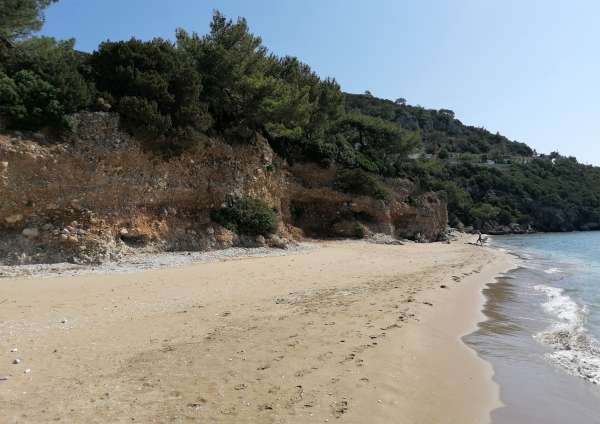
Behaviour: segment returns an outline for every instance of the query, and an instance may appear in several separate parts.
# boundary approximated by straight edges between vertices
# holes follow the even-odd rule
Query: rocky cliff
[[[0,264],[31,263],[67,261],[87,263],[119,259],[121,255],[141,250],[162,251],[219,249],[235,245],[268,245],[280,247],[303,237],[366,237],[373,233],[383,233],[396,237],[431,241],[440,239],[445,232],[447,221],[446,205],[433,192],[409,199],[414,188],[408,180],[391,180],[384,183],[393,196],[383,201],[367,196],[356,196],[338,191],[334,187],[335,168],[306,163],[290,166],[275,154],[267,142],[259,137],[254,144],[230,144],[213,138],[175,158],[164,160],[141,150],[137,142],[120,130],[117,116],[106,113],[85,113],[72,117],[75,124],[72,136],[67,140],[56,141],[42,134],[3,133],[0,137]],[[228,198],[242,196],[261,198],[277,211],[279,220],[277,234],[269,237],[249,237],[232,233],[211,220],[211,211],[221,206]]]

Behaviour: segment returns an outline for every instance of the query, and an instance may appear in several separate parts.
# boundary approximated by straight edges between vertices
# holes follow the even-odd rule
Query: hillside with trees
[[[208,34],[203,35],[177,30],[174,41],[156,38],[152,40],[105,41],[92,54],[75,51],[75,41],[29,36],[43,23],[43,11],[52,1],[2,1],[0,32],[0,114],[8,129],[68,134],[72,130],[71,113],[82,111],[108,111],[120,114],[123,129],[140,140],[146,149],[166,161],[217,136],[230,144],[255,143],[258,137],[266,139],[278,155],[290,164],[312,162],[324,168],[334,166],[340,170],[339,185],[385,201],[385,192],[369,189],[385,179],[402,178],[412,181],[416,194],[437,190],[448,200],[450,223],[499,232],[532,230],[559,231],[600,228],[600,169],[557,155],[539,156],[527,145],[460,122],[449,109],[433,110],[408,105],[404,99],[390,101],[367,95],[344,94],[335,79],[319,77],[310,67],[293,57],[279,57],[269,52],[259,37],[251,33],[245,19],[230,20],[216,11]]]
[[[521,230],[530,226],[537,231],[566,231],[600,229],[600,168],[581,164],[573,157],[564,157],[555,152],[548,155],[538,155],[526,144],[512,141],[501,135],[491,133],[484,129],[463,125],[450,110],[431,110],[408,105],[402,98],[394,102],[376,98],[368,94],[360,95],[346,94],[346,109],[352,113],[363,113],[420,133],[423,141],[421,152],[416,159],[399,161],[392,174],[409,178],[417,183],[420,190],[425,191],[431,190],[444,192],[447,197],[451,225],[467,224],[487,231],[508,232],[512,224],[519,224]]]
[[[499,134],[493,134],[482,128],[464,125],[455,116],[454,112],[448,109],[433,110],[407,104],[406,99],[400,98],[393,102],[389,100],[378,99],[369,94],[361,95],[347,94],[345,98],[347,110],[356,112],[379,118],[396,124],[407,129],[418,131],[422,134],[423,142],[423,149],[426,154],[446,156],[450,153],[460,154],[483,155],[485,159],[500,161],[509,156],[522,156],[527,157],[533,154],[532,149],[524,143],[514,142]]]

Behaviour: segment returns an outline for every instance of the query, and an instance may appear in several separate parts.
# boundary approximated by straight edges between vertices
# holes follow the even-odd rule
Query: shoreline
[[[585,348],[593,345],[598,333],[586,328],[588,316],[584,304],[586,297],[578,298],[576,292],[570,293],[569,288],[585,288],[586,278],[594,281],[593,277],[585,277],[586,272],[569,259],[568,253],[561,257],[551,257],[557,239],[546,233],[544,241],[525,243],[525,237],[508,240],[495,246],[518,258],[517,267],[487,286],[484,292],[487,300],[484,310],[487,319],[481,323],[478,330],[464,339],[495,369],[494,380],[500,387],[502,401],[506,406],[492,411],[493,423],[535,422],[554,423],[574,422],[588,423],[598,423],[598,404],[600,392],[593,380],[597,373],[597,355]],[[575,354],[574,358],[562,364],[553,357],[557,354]],[[553,344],[556,334],[569,344]],[[565,311],[570,313],[560,316]]]
[[[481,291],[493,278],[511,268],[512,260],[506,252],[466,245],[467,235],[450,244],[389,246],[360,242],[321,242],[301,255],[270,256],[201,263],[123,274],[89,274],[61,277],[0,279],[0,298],[9,300],[0,307],[1,373],[9,379],[0,382],[0,408],[18,422],[43,422],[58,418],[74,422],[141,422],[199,418],[221,422],[323,422],[337,419],[341,422],[408,423],[460,422],[479,423],[488,421],[491,410],[501,405],[491,366],[461,339],[485,319],[481,311],[486,299]],[[21,365],[7,365],[19,354]]]
[[[428,341],[435,343],[426,345],[415,343],[419,353],[425,357],[431,351],[440,352],[432,363],[421,363],[420,367],[427,370],[430,377],[425,379],[426,385],[421,390],[433,392],[440,389],[440,381],[434,377],[440,374],[451,381],[445,382],[446,397],[442,403],[438,397],[438,406],[429,414],[424,414],[418,405],[424,402],[415,402],[406,406],[415,408],[414,416],[419,418],[419,422],[434,423],[440,422],[439,410],[454,410],[455,416],[447,422],[478,423],[490,422],[493,411],[504,406],[500,397],[500,388],[494,377],[493,364],[482,358],[476,350],[465,342],[465,338],[478,329],[480,323],[485,322],[488,318],[483,311],[487,301],[484,290],[488,286],[494,284],[506,273],[514,269],[516,265],[508,252],[493,248],[485,247],[494,253],[494,259],[477,272],[463,279],[464,284],[446,293],[436,291],[436,297],[445,295],[441,302],[441,307],[437,309],[422,322],[429,328],[426,333],[438,335]],[[415,328],[409,334],[417,340],[423,340],[423,328]],[[469,305],[462,309],[455,308],[459,304]],[[464,389],[456,393],[457,386]],[[444,361],[451,356],[455,359]],[[459,362],[462,366],[456,367]]]

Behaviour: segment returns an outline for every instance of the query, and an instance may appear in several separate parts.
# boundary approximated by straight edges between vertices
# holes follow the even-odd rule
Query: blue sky
[[[564,154],[577,156],[581,162],[600,165],[600,23],[600,2],[596,0],[411,0],[170,0],[61,0],[47,11],[43,34],[63,38],[76,38],[78,49],[91,51],[102,41],[127,39],[133,36],[143,39],[156,37],[173,38],[175,28],[180,27],[201,33],[206,33],[213,9],[218,9],[230,17],[245,16],[253,32],[261,36],[266,46],[276,54],[297,56],[323,76],[334,76],[345,91],[359,93],[369,89],[377,97],[390,98],[405,97],[410,103],[432,108],[450,108],[465,123],[483,127],[527,143],[541,152],[559,151]]]

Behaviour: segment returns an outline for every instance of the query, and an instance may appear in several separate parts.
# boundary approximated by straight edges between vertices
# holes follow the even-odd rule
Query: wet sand
[[[551,349],[534,340],[534,335],[551,325],[549,319],[540,308],[545,296],[532,288],[537,284],[545,283],[549,276],[530,269],[520,268],[510,272],[504,277],[489,285],[483,292],[487,299],[484,309],[486,320],[480,324],[478,330],[465,338],[467,344],[476,349],[485,360],[490,362],[494,368],[494,380],[499,384],[501,397],[504,406],[493,411],[492,416],[492,424],[522,424],[533,423],[556,424],[570,423],[575,424],[600,424],[600,387],[570,374],[543,358]]]
[[[81,423],[126,422],[302,423],[313,422],[378,423],[486,423],[493,408],[500,406],[498,386],[492,381],[492,368],[460,340],[475,329],[484,300],[481,289],[489,281],[512,266],[511,258],[503,252],[466,245],[463,240],[449,244],[388,246],[357,242],[318,243],[314,249],[285,256],[250,258],[131,273],[0,280],[0,377],[0,409],[7,422],[39,423],[59,421]]]

